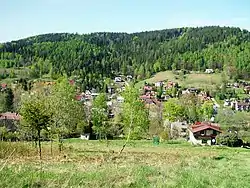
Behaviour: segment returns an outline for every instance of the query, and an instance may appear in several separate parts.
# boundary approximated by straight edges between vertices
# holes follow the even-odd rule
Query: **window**
[[[213,134],[213,130],[209,129],[210,130],[206,130],[206,135],[210,136],[211,135]]]
[[[217,135],[217,131],[215,130],[213,130],[213,135]]]
[[[202,140],[202,144],[206,144],[207,142],[207,140],[203,139]]]
[[[205,135],[205,131],[203,130],[201,131],[200,132],[200,133],[202,136]]]

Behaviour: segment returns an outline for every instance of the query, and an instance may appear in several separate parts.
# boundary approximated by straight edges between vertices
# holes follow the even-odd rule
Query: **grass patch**
[[[117,155],[123,143],[122,140],[115,141],[110,141],[108,148],[106,142],[94,141],[85,141],[77,139],[64,140],[64,153],[58,153],[56,144],[54,143],[53,150],[54,154],[51,157],[49,143],[43,143],[43,159],[40,164],[37,155],[36,150],[32,144],[28,143],[0,143],[0,151],[2,156],[0,159],[0,187],[86,187],[187,187],[249,187],[250,181],[249,172],[250,166],[249,151],[242,148],[232,148],[224,147],[220,150],[218,146],[212,147],[194,147],[186,143],[180,141],[176,142],[166,142],[162,143],[158,146],[154,146],[152,141],[135,141],[126,147],[122,155]],[[8,154],[12,151],[13,148],[17,148],[12,155],[13,157],[8,158]],[[7,153],[5,152],[7,147],[10,148]],[[24,150],[23,154],[20,150]]]
[[[165,72],[160,72],[156,74],[151,78],[141,81],[136,84],[136,87],[139,88],[143,86],[144,82],[153,83],[160,81],[167,80],[177,82],[181,85],[187,87],[208,88],[206,89],[215,88],[216,85],[220,85],[222,81],[221,73],[212,74],[198,73],[193,73],[185,75],[185,79],[181,79],[179,75],[175,75],[172,71],[163,71]]]

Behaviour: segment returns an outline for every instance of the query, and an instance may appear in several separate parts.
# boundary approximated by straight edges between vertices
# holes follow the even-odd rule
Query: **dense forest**
[[[250,79],[250,32],[246,30],[242,30],[238,28],[211,26],[212,27],[170,29],[129,34],[125,33],[97,33],[80,35],[76,34],[60,33],[40,35],[6,43],[0,44],[0,68],[17,68],[30,67],[29,78],[39,78],[48,74],[53,80],[63,74],[70,76],[78,76],[78,80],[82,89],[90,88],[94,87],[100,89],[103,87],[103,80],[106,78],[111,78],[118,74],[127,74],[132,75],[137,79],[143,79],[149,77],[156,72],[168,70],[186,70],[203,71],[207,68],[211,68],[219,71],[224,70],[232,79]]]

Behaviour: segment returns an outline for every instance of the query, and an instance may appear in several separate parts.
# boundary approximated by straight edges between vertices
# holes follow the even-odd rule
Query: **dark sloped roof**
[[[204,130],[209,129],[215,130],[219,132],[222,132],[220,129],[219,125],[206,122],[200,122],[202,123],[197,123],[191,126],[191,131],[194,133]]]

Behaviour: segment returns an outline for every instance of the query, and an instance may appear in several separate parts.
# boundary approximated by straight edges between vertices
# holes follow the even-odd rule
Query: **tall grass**
[[[93,141],[68,140],[64,142],[65,149],[63,154],[55,152],[54,156],[50,156],[50,146],[48,142],[43,144],[43,156],[42,164],[38,163],[37,149],[29,143],[0,143],[0,187],[86,187],[249,187],[250,183],[250,178],[249,174],[250,164],[249,151],[241,148],[211,147],[193,147],[189,145],[181,143],[162,143],[158,146],[154,146],[151,141],[142,141],[134,142],[127,147],[121,155],[118,154],[122,141],[111,141],[108,148],[105,142]],[[55,146],[54,151],[58,147]]]

